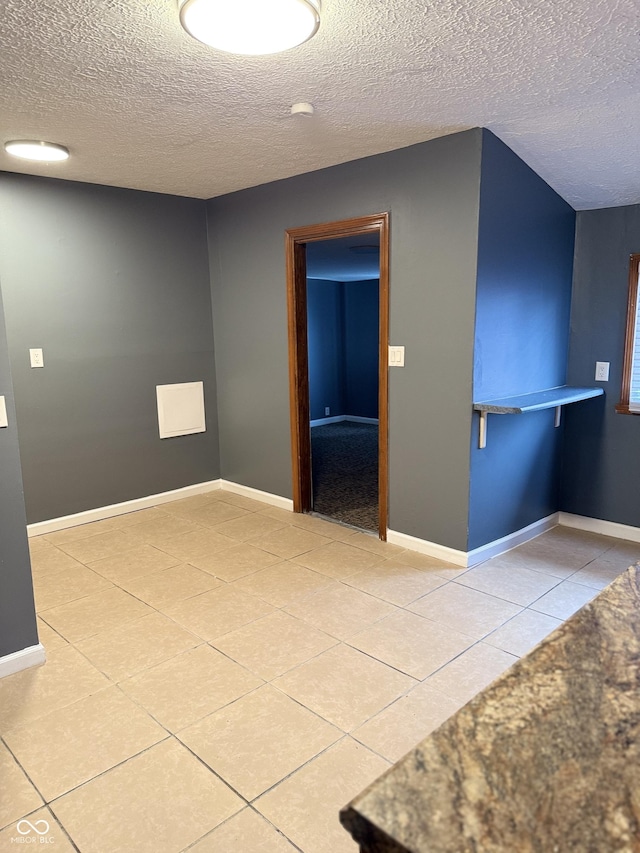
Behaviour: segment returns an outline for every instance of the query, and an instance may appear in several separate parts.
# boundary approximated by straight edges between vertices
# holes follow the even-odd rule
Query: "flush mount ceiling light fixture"
[[[320,0],[178,0],[182,26],[194,38],[212,47],[225,52],[244,55],[263,55],[281,52],[301,44],[314,36],[320,25]]]
[[[7,152],[13,156],[34,161],[47,162],[62,161],[69,158],[69,150],[60,144],[41,141],[27,140],[13,140],[5,143],[4,147]]]

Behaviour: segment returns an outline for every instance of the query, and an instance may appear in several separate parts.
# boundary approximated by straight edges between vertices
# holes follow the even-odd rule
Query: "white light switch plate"
[[[31,368],[44,368],[43,350],[40,348],[32,348],[29,350],[30,356],[30,364]]]
[[[0,396],[0,428],[8,427],[8,420],[6,406],[6,401],[4,396]]]
[[[389,366],[394,367],[404,367],[405,359],[405,346],[389,346]]]

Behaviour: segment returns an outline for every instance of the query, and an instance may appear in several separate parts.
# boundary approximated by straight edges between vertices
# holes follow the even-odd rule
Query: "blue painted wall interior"
[[[307,285],[310,404],[311,420],[325,418],[325,407],[330,407],[330,416],[351,416],[378,418],[378,346],[379,324],[379,284],[378,280],[343,282],[309,279]]]
[[[346,414],[361,417],[378,418],[379,348],[379,280],[346,282],[343,286],[345,329],[345,376]]]
[[[330,407],[330,417],[344,415],[345,398],[344,387],[344,361],[343,357],[344,325],[342,283],[335,281],[307,279],[308,354],[310,405],[310,419],[315,420],[325,417],[325,408]]]
[[[615,408],[620,396],[627,305],[629,256],[640,251],[640,204],[624,207],[577,212],[576,253],[571,321],[569,383],[580,385],[602,384],[606,394],[585,406],[567,406],[564,434],[561,509],[567,512],[639,527],[640,520],[640,416],[616,414]],[[609,382],[594,383],[595,361],[610,361]]]
[[[483,131],[473,376],[473,399],[480,401],[552,388],[566,383],[575,221],[575,211],[520,159],[490,132]],[[471,461],[468,551],[505,536],[558,511],[559,505],[560,458],[562,430],[554,428],[554,409],[523,415],[489,415],[487,448],[478,450],[478,414],[474,418],[471,440]]]

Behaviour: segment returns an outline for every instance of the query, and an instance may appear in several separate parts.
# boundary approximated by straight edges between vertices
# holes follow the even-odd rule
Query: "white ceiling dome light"
[[[281,52],[301,44],[314,36],[320,24],[320,0],[179,0],[181,22],[186,31],[196,39],[216,49],[233,54],[250,55],[263,55]]]
[[[28,140],[13,140],[5,143],[4,147],[7,152],[13,156],[33,161],[46,162],[62,161],[69,158],[69,153],[68,149],[61,145],[44,141]]]

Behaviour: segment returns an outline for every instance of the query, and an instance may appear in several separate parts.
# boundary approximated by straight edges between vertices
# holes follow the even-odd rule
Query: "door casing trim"
[[[306,243],[374,232],[378,232],[380,249],[379,306],[379,351],[378,412],[379,416],[378,501],[379,508],[378,531],[380,539],[386,540],[388,520],[388,390],[389,298],[389,212],[289,229],[285,234],[288,325],[290,410],[293,490],[293,506],[295,512],[309,512],[311,508],[311,454],[307,324]]]

